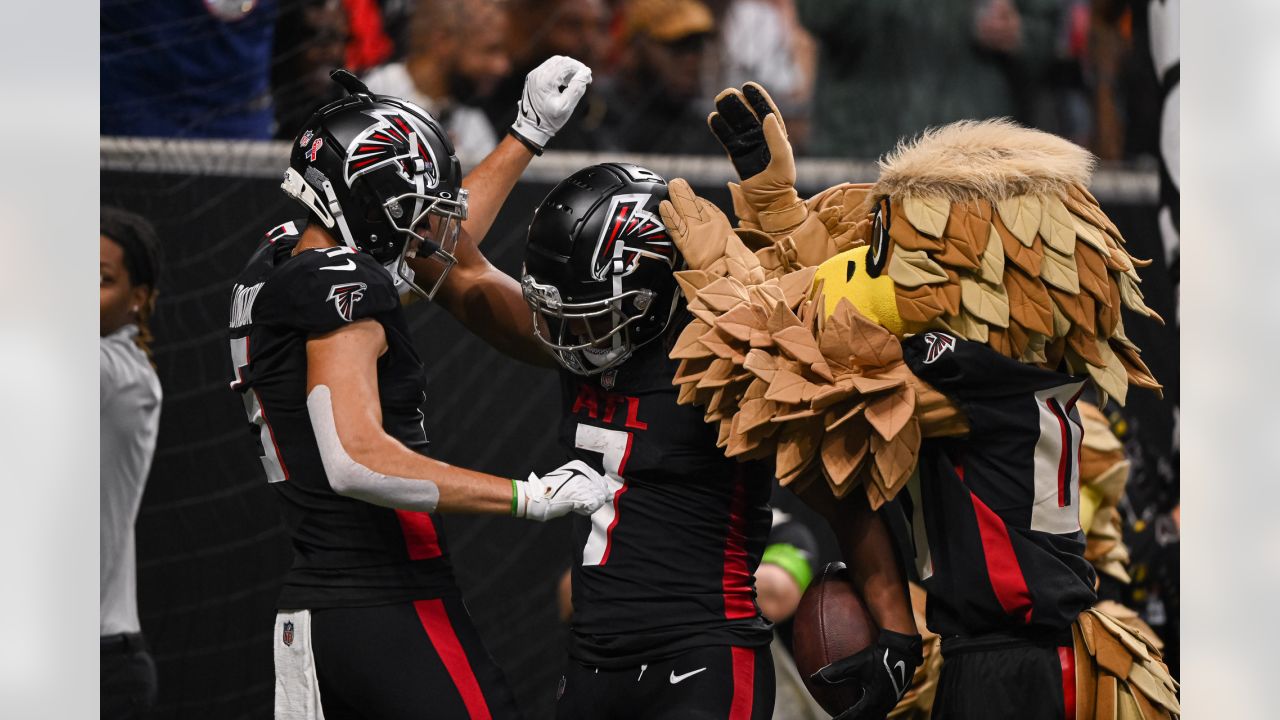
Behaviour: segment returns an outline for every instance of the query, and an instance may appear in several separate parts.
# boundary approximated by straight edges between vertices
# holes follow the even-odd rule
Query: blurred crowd
[[[336,96],[327,72],[340,66],[362,75],[375,91],[411,98],[438,116],[449,129],[465,165],[481,159],[511,122],[525,73],[553,54],[573,56],[593,68],[594,82],[570,125],[556,139],[554,149],[683,154],[720,153],[704,123],[716,90],[754,79],[767,87],[781,106],[799,154],[870,159],[890,149],[899,137],[954,119],[1005,116],[1066,136],[1109,161],[1153,154],[1160,93],[1147,56],[1138,52],[1146,16],[1123,0],[101,0],[101,133],[107,135],[291,139],[315,107]]]

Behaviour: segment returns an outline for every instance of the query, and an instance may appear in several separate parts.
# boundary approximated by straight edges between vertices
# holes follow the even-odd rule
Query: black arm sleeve
[[[907,338],[902,344],[904,360],[913,373],[940,392],[961,403],[974,402],[1023,394],[1059,385],[1072,379],[1068,376],[1016,361],[997,352],[984,343],[965,340],[941,331],[930,331]]]

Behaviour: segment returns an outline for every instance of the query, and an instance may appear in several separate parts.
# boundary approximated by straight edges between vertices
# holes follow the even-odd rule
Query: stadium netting
[[[140,619],[158,665],[160,695],[155,718],[270,718],[273,683],[271,644],[275,598],[292,553],[271,491],[265,482],[238,396],[228,389],[227,313],[231,283],[266,229],[303,214],[278,188],[289,144],[102,138],[102,202],[137,211],[154,222],[164,245],[165,266],[154,323],[155,357],[165,394],[158,447],[137,525]],[[436,458],[503,476],[522,477],[533,468],[546,470],[562,462],[554,441],[559,393],[555,373],[523,366],[500,355],[435,306],[420,302],[407,310],[415,342],[428,367],[426,426]],[[503,518],[453,516],[444,520],[455,569],[475,622],[530,720],[552,718],[557,684],[564,659],[564,629],[557,619],[556,587],[571,558],[566,519],[540,524]],[[523,250],[523,235],[534,207],[559,179],[594,161],[623,159],[643,164],[668,177],[683,177],[727,211],[730,166],[723,158],[608,156],[550,152],[537,160],[516,187],[481,248],[499,269],[518,276]],[[1148,303],[1167,317],[1174,317],[1167,273],[1163,279],[1154,209],[1159,179],[1150,171],[1113,169],[1100,172],[1092,189],[1128,238],[1134,255],[1158,258],[1144,274]],[[868,162],[801,160],[799,176],[812,184],[806,193],[836,182],[873,179],[876,166]],[[1170,350],[1144,354],[1157,377],[1173,384],[1165,399],[1177,403],[1177,334],[1134,341]]]

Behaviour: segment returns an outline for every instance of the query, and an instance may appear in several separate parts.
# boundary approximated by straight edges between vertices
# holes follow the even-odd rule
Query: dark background
[[[156,363],[165,393],[158,446],[137,524],[139,599],[142,626],[158,663],[160,695],[155,718],[270,718],[273,687],[271,644],[275,597],[291,553],[272,493],[264,480],[238,395],[228,389],[231,373],[227,342],[229,288],[266,229],[303,214],[270,180],[126,172],[102,172],[102,201],[141,213],[155,223],[164,245],[165,268],[154,322]],[[523,477],[532,469],[547,470],[562,462],[553,442],[558,400],[555,372],[523,366],[494,351],[435,306],[419,302],[406,310],[417,346],[428,367],[426,427],[434,455],[445,461],[504,476]],[[567,519],[540,524],[506,518],[451,516],[444,523],[458,579],[480,631],[531,720],[551,717],[563,656],[563,629],[557,618],[555,587],[570,558]],[[1176,456],[1170,448],[1169,406],[1135,390],[1129,407],[1143,419],[1134,428],[1151,459],[1132,482],[1147,489],[1153,503],[1177,502]],[[1132,254],[1157,261],[1143,273],[1148,304],[1172,321],[1174,300],[1160,250],[1153,206],[1110,204],[1103,198],[1104,207],[1128,238]],[[528,218],[551,185],[523,182],[516,187],[482,248],[496,267],[518,276]],[[1177,403],[1178,364],[1176,324],[1164,329],[1128,316],[1125,326],[1158,379],[1167,384],[1166,400]],[[728,191],[720,186],[697,189],[728,210]],[[1157,457],[1172,458],[1172,478],[1155,473]]]

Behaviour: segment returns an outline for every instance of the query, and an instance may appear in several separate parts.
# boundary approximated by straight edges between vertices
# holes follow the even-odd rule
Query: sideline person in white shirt
[[[156,444],[162,390],[149,356],[149,317],[153,309],[159,262],[158,241],[152,225],[138,215],[103,206],[100,217],[100,411],[100,578],[101,718],[141,718],[155,702],[157,687],[155,667],[141,634],[136,595],[136,562],[134,526]]]

